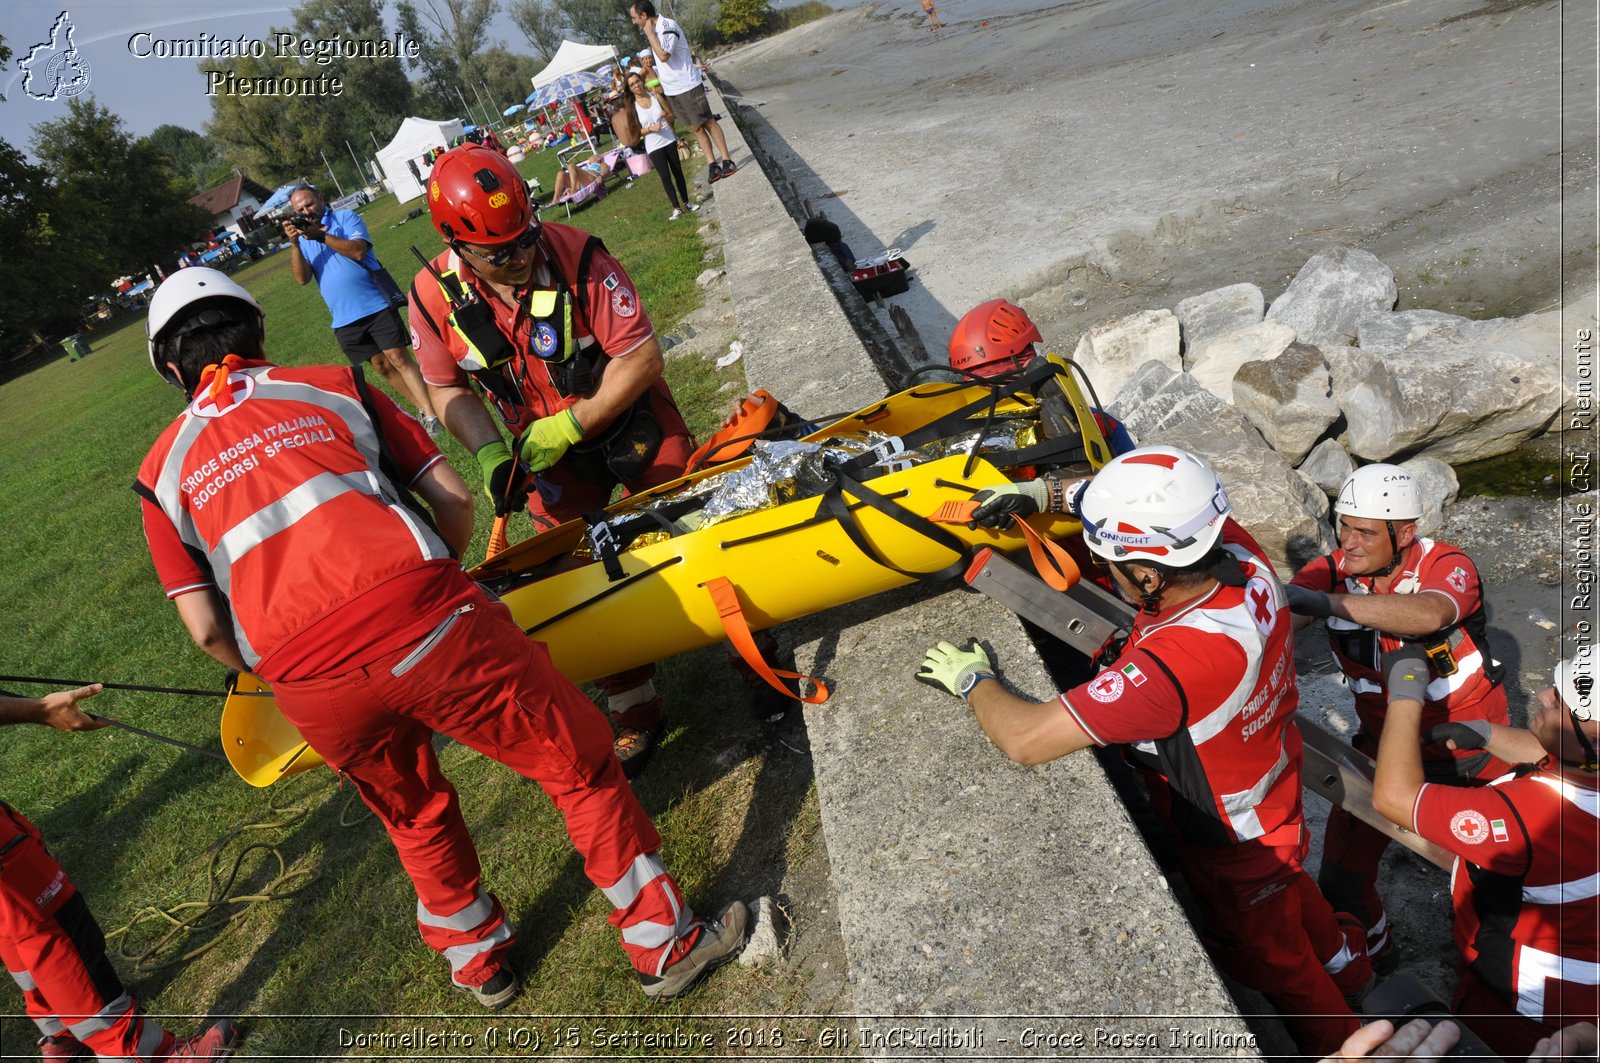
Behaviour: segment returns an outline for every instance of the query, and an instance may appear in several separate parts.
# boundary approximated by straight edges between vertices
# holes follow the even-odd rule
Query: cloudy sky
[[[0,3],[0,33],[14,53],[6,70],[0,73],[0,92],[7,100],[0,104],[0,137],[26,151],[34,124],[56,119],[66,112],[65,96],[53,101],[30,98],[18,67],[34,45],[48,40],[55,20],[66,10],[75,29],[73,42],[88,67],[87,93],[122,117],[126,128],[137,136],[168,122],[200,131],[212,112],[196,60],[187,58],[137,58],[130,52],[129,39],[141,30],[163,40],[178,38],[192,40],[206,33],[216,37],[267,39],[273,27],[289,27],[294,0],[276,7],[271,0],[215,0],[205,4],[205,14],[196,14],[199,5],[151,0],[5,0]],[[514,50],[527,50],[526,40],[503,13],[494,24],[497,38]],[[41,75],[27,87],[37,93],[49,82]],[[392,8],[386,10],[386,22],[393,28]]]

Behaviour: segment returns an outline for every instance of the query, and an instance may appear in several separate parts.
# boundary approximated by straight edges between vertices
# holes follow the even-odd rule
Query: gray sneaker
[[[440,436],[444,429],[441,419],[436,416],[431,416],[425,415],[420,418],[421,423],[429,437],[436,439]]]
[[[520,993],[520,984],[515,974],[508,965],[503,965],[490,979],[478,986],[463,986],[458,983],[452,983],[459,989],[471,993],[480,1004],[493,1010],[502,1010]]]
[[[647,997],[657,1001],[671,1000],[687,992],[708,972],[736,957],[744,946],[748,933],[749,913],[742,901],[733,901],[712,920],[700,920],[701,932],[700,937],[689,953],[672,965],[659,977],[638,973],[641,986]]]

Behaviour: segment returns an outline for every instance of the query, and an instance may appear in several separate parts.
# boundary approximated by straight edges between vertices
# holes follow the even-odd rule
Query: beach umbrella
[[[603,88],[610,84],[610,80],[593,71],[579,71],[562,75],[531,94],[525,102],[531,107],[543,107],[552,103],[563,102],[596,88]],[[586,129],[583,136],[592,151],[597,150]]]
[[[524,101],[528,106],[537,107],[546,106],[552,103],[560,102],[594,89],[608,86],[610,81],[595,71],[581,71],[562,75],[530,95]]]

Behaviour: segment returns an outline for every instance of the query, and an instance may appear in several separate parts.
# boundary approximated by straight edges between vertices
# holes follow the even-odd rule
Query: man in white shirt
[[[663,92],[670,104],[674,115],[687,121],[703,153],[710,163],[709,178],[713,183],[736,172],[720,124],[711,112],[700,73],[692,59],[687,41],[680,26],[673,19],[658,15],[653,0],[633,0],[630,6],[630,21],[642,30],[657,61],[656,68]]]

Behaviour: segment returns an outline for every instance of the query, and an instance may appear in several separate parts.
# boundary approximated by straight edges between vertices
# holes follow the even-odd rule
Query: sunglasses
[[[457,249],[495,268],[503,267],[508,263],[518,250],[531,247],[536,244],[539,233],[539,226],[532,226],[515,240],[505,245],[499,250],[491,254],[478,251],[463,243],[457,243]]]

